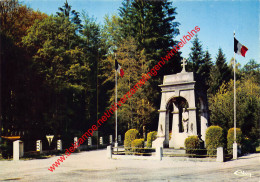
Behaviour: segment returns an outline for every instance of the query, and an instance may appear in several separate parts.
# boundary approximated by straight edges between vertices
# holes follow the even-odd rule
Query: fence
[[[225,160],[224,157],[224,151],[222,147],[220,147],[217,149],[209,149],[211,150],[203,149],[167,149],[158,148],[160,149],[148,148],[132,148],[116,147],[112,147],[110,146],[106,149],[108,149],[109,156],[113,156],[114,154],[114,157],[123,156],[136,156],[137,158],[140,156],[155,156],[160,155],[159,158],[166,157],[175,157],[190,158],[211,159],[214,161],[222,162]]]

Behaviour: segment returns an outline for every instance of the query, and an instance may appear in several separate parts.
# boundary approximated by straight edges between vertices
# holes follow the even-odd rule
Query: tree
[[[237,127],[241,129],[242,133],[247,137],[255,141],[259,138],[259,121],[260,97],[259,92],[260,94],[260,88],[256,81],[255,77],[249,77],[236,82],[237,86],[236,92],[237,98],[236,96],[237,102],[236,101],[237,111]],[[214,96],[212,94],[209,99],[211,114],[211,123],[214,125],[218,125],[223,128],[225,133],[227,133],[228,129],[233,127],[234,123],[233,124],[234,118],[233,112],[234,104],[233,106],[234,100],[233,80],[229,80],[231,81],[227,83],[223,83],[218,91]]]
[[[0,45],[1,49],[0,64],[0,101],[1,105],[0,116],[0,133],[4,135],[22,135],[27,132],[30,126],[26,125],[31,118],[36,109],[32,105],[33,96],[31,95],[32,89],[31,85],[36,88],[38,81],[31,69],[31,63],[25,50],[23,49],[21,41],[23,36],[27,35],[27,30],[33,25],[35,21],[40,21],[47,17],[44,13],[36,12],[29,8],[20,4],[15,0],[4,0],[0,2]]]
[[[23,38],[23,42],[31,56],[32,57],[33,67],[41,81],[43,86],[45,89],[45,98],[52,98],[51,102],[46,101],[42,102],[45,107],[44,111],[40,115],[42,116],[40,120],[47,130],[55,134],[62,134],[71,131],[83,131],[90,123],[84,122],[86,119],[85,114],[86,106],[85,99],[89,93],[89,79],[90,68],[85,54],[83,50],[77,42],[72,43],[67,40],[77,40],[78,36],[75,32],[77,31],[77,27],[68,20],[61,17],[55,17],[51,16],[41,21],[36,22],[28,31],[28,35]]]
[[[77,29],[77,30],[81,30],[82,27],[80,18],[79,17],[79,12],[75,11],[76,10],[71,10],[71,5],[68,4],[67,0],[66,1],[63,6],[58,8],[60,11],[61,12],[56,12],[56,13],[59,17],[63,17],[65,19],[67,18],[71,22],[76,25]]]
[[[176,9],[171,6],[172,3],[167,1],[152,1],[136,0],[134,1],[124,1],[120,10],[120,24],[122,32],[122,37],[125,38],[129,36],[133,37],[136,41],[138,46],[138,50],[144,50],[144,54],[146,55],[148,61],[147,62],[148,66],[150,67],[170,50],[172,46],[176,45],[178,43],[171,38],[179,34],[179,30],[178,29],[179,23],[175,21]],[[175,73],[181,70],[180,65],[180,58],[178,55],[171,59],[172,64],[168,63],[169,65],[168,69],[163,69],[164,74],[172,73],[172,71]]]
[[[23,36],[25,36],[27,31],[33,24],[36,20],[41,20],[47,17],[47,15],[43,13],[34,11],[24,5],[19,4],[18,1],[14,0],[4,0],[0,2],[0,21],[1,33],[8,37],[9,37],[16,43],[14,44],[20,45],[20,42]]]
[[[257,82],[260,84],[260,64],[256,63],[254,59],[252,59],[245,65],[244,66],[241,71],[242,72],[242,76],[245,77],[252,76],[256,77]]]
[[[121,33],[119,35],[123,42],[128,36],[133,37],[137,45],[137,51],[143,51],[146,60],[145,63],[149,69],[151,68],[163,57],[172,49],[172,46],[176,46],[178,42],[172,38],[180,33],[178,28],[179,24],[176,20],[176,8],[172,6],[172,2],[166,1],[149,1],[141,0],[127,1],[125,0],[122,4],[119,15],[120,17],[119,21]],[[181,60],[180,53],[177,53],[162,67],[156,78],[149,81],[150,87],[146,87],[144,91],[146,93],[150,103],[153,105],[158,107],[160,104],[160,94],[153,95],[160,92],[158,85],[162,83],[162,79],[164,75],[176,73],[181,71]],[[158,114],[154,112],[150,113],[153,117],[152,121],[156,122],[158,119]],[[155,123],[150,125],[155,127]],[[151,128],[151,130],[155,130],[157,128]]]
[[[118,78],[118,98],[123,97],[141,78],[142,74],[148,71],[147,65],[145,63],[145,58],[143,52],[137,51],[137,46],[133,38],[130,38],[121,44],[120,44],[116,53],[116,58],[123,69],[125,74],[123,78]],[[118,110],[118,118],[120,131],[125,131],[131,128],[135,128],[140,131],[142,131],[144,126],[151,123],[151,113],[155,110],[153,105],[150,102],[146,93],[145,92],[145,87],[149,87],[149,83],[145,83],[147,84],[140,88],[129,98],[127,102],[120,106]],[[109,71],[105,74],[108,74],[108,78],[103,84],[107,82],[114,84],[115,75],[114,70],[114,64],[115,58],[110,55],[106,61],[109,63]],[[110,93],[110,104],[112,104],[115,100],[114,86]]]
[[[193,72],[195,76],[196,83],[196,87],[197,89],[200,88],[200,90],[203,89],[205,93],[206,92],[208,88],[209,72],[212,66],[211,58],[209,52],[207,51],[204,53],[201,42],[199,40],[197,34],[192,42],[193,46],[191,48],[191,53],[189,54],[188,65],[188,70]]]
[[[215,94],[220,87],[224,82],[228,82],[231,78],[232,80],[232,71],[228,66],[226,62],[226,59],[224,54],[223,53],[221,48],[219,48],[217,57],[216,58],[216,62],[214,66],[212,68],[210,72],[210,76],[209,83],[210,87],[208,91],[209,94]]]

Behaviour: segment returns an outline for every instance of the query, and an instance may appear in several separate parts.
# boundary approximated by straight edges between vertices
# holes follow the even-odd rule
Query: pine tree
[[[232,80],[232,73],[231,69],[227,65],[225,56],[223,53],[221,48],[219,48],[217,57],[216,58],[216,62],[212,69],[211,68],[210,74],[210,78],[209,83],[210,87],[208,91],[209,94],[215,94],[220,87],[224,82],[227,83],[231,78]]]
[[[129,1],[125,0],[122,5],[119,16],[120,16],[121,36],[124,38],[130,36],[134,38],[137,44],[137,50],[142,51],[146,59],[145,63],[148,68],[152,68],[161,58],[168,54],[172,47],[177,45],[177,41],[172,38],[179,34],[178,28],[179,24],[176,20],[176,8],[172,7],[172,2],[166,1],[153,1],[137,0]],[[157,86],[162,83],[162,79],[164,75],[176,73],[181,71],[181,62],[180,53],[176,53],[162,68],[156,77],[149,81],[150,87],[146,87],[144,91],[149,99],[149,103],[153,105],[158,107],[160,104],[160,88]],[[149,114],[156,117],[151,120],[155,123],[150,125],[156,126],[158,114],[154,113]]]
[[[196,88],[202,89],[205,91],[207,91],[208,87],[209,73],[212,66],[211,58],[209,52],[207,51],[204,53],[201,42],[199,40],[197,34],[192,42],[193,46],[191,48],[191,53],[189,54],[188,65],[188,70],[193,72],[195,76],[196,84]]]
[[[63,6],[58,8],[60,12],[56,12],[57,16],[65,18],[68,18],[69,20],[70,21],[77,26],[77,30],[81,30],[82,27],[80,18],[79,17],[79,12],[75,11],[76,10],[71,10],[71,5],[68,4],[67,0],[66,1]]]
[[[149,67],[153,66],[156,63],[169,51],[170,51],[171,47],[177,44],[177,41],[173,41],[173,37],[179,34],[178,27],[179,23],[175,22],[176,8],[172,8],[172,2],[164,1],[155,1],[135,0],[133,1],[125,1],[122,3],[123,5],[120,9],[120,24],[123,36],[123,37],[132,36],[136,41],[138,46],[138,50],[144,50],[144,53],[147,59],[147,63]],[[165,74],[170,74],[175,73],[180,71],[180,58],[177,53],[177,56],[174,56],[168,64],[167,69],[163,68],[162,71]],[[160,76],[164,76],[161,73]]]

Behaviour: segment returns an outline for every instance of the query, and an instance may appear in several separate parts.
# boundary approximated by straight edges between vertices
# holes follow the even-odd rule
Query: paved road
[[[207,181],[207,182],[230,181],[234,182],[241,181],[245,181],[260,182],[260,154],[253,154],[239,158],[239,160],[222,163],[214,162],[175,161],[174,160],[164,159],[162,161],[150,160],[110,160],[106,158],[106,150],[100,150],[96,151],[91,151],[72,154],[53,172],[48,171],[49,166],[59,158],[58,156],[47,159],[43,159],[24,161],[0,161],[0,181],[50,181],[54,182],[59,181],[136,181],[168,181],[172,182],[185,181],[191,182],[196,181],[200,182]],[[244,176],[235,175],[234,172],[239,170],[243,171]]]

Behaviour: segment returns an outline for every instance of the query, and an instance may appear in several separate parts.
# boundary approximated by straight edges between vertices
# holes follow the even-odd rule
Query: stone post
[[[111,134],[109,137],[109,144],[112,144],[113,142],[113,136]]]
[[[24,153],[24,144],[21,140],[17,140],[13,142],[13,160],[19,160],[20,157],[23,157]]]
[[[74,137],[74,144],[78,142],[78,137]]]
[[[121,135],[118,135],[118,143],[121,143],[122,142],[121,137]]]
[[[91,146],[92,146],[92,138],[90,136],[88,139],[88,145]]]
[[[103,145],[103,137],[100,137],[100,145]]]
[[[112,159],[112,148],[110,144],[108,147],[107,145],[107,157],[110,159]]]
[[[36,151],[39,151],[41,155],[42,153],[42,141],[41,140],[37,140],[36,143]]]
[[[162,147],[157,147],[156,150],[156,159],[161,161],[162,159]]]
[[[217,155],[216,162],[224,162],[224,156],[223,147],[218,147],[217,150]]]
[[[57,140],[57,150],[60,150],[61,152],[62,148],[62,141],[61,140]]]
[[[237,147],[237,143],[235,141],[233,144],[233,159],[237,159],[237,152],[238,154]]]

